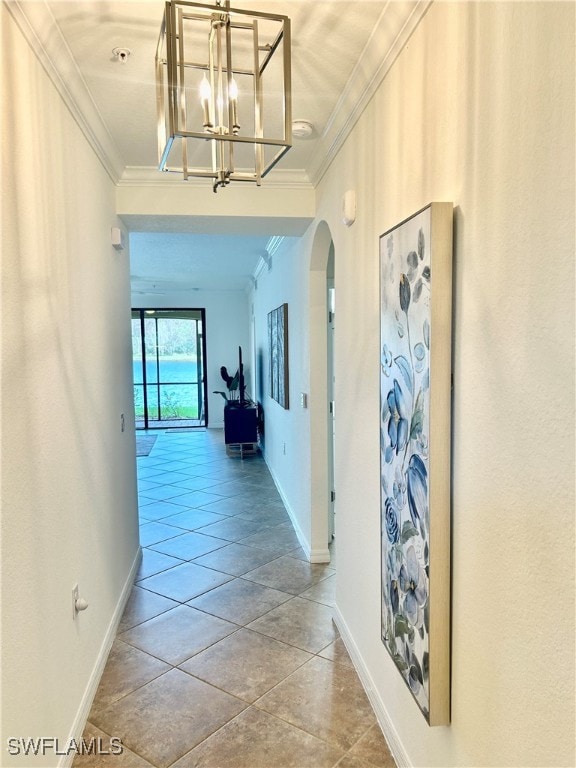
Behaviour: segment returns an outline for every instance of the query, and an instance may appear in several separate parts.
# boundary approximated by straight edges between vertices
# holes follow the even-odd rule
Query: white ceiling
[[[131,264],[131,283],[134,302],[138,303],[138,298],[145,295],[160,296],[184,290],[243,290],[250,281],[257,265],[265,253],[268,237],[240,237],[221,235],[193,235],[185,233],[131,233],[130,238]]]
[[[154,60],[164,6],[161,0],[136,1],[82,0],[48,0],[49,6],[104,122],[117,146],[125,166],[153,167],[157,164],[156,127],[157,123]],[[355,0],[348,2],[337,0],[237,0],[232,7],[289,15],[292,27],[292,83],[293,117],[311,120],[315,127],[315,139],[322,134],[344,88],[387,2],[383,0]],[[282,162],[283,169],[305,169],[314,153],[315,140],[297,140]],[[115,47],[129,48],[132,52],[126,64],[120,64],[112,52]]]
[[[154,59],[164,8],[163,0],[11,0],[10,6],[60,92],[112,178],[121,184],[152,178],[155,183],[167,176],[157,171],[156,102]],[[278,178],[315,185],[348,135],[352,126],[432,0],[232,0],[232,7],[288,15],[292,23],[292,86],[293,118],[310,120],[315,128],[312,139],[294,139],[293,146],[278,165]],[[147,233],[132,238],[134,290],[168,291],[170,287],[207,287],[217,282],[220,287],[245,286],[266,245],[266,238],[213,236],[198,232],[198,223],[168,237],[167,227],[134,216],[129,226]],[[132,51],[126,64],[121,64],[111,51],[118,46]]]

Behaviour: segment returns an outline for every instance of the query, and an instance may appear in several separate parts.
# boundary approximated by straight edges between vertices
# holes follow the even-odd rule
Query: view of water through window
[[[132,310],[132,321],[134,398],[137,427],[172,426],[199,426],[205,424],[204,403],[203,349],[203,319],[201,310]]]

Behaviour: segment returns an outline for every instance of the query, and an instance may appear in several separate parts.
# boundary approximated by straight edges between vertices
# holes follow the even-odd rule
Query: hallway
[[[105,748],[109,737],[123,740],[123,755],[77,756],[74,767],[99,766],[177,768],[394,768],[394,764],[370,705],[331,617],[336,572],[333,566],[308,564],[262,456],[239,459],[227,458],[221,431],[198,431],[159,434],[149,455],[138,459],[140,534],[144,558],[91,710],[84,738],[101,737]]]

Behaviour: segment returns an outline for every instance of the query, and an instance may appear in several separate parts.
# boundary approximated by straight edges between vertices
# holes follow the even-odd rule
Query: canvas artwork
[[[268,325],[270,368],[270,396],[286,409],[289,409],[288,364],[288,305],[285,303],[268,313]]]
[[[417,703],[430,725],[448,724],[450,716],[450,475],[452,228],[453,204],[434,202],[380,237],[381,341],[381,490],[382,640]]]

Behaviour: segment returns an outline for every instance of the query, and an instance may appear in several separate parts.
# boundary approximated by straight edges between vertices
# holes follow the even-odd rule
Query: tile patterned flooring
[[[138,458],[139,509],[143,560],[90,712],[84,738],[99,737],[104,748],[112,736],[123,739],[123,755],[76,756],[73,767],[162,768],[394,768],[394,764],[366,696],[331,617],[335,574],[333,565],[308,564],[262,456],[241,459],[226,457],[222,432],[201,430],[193,433],[160,434],[149,456]]]

